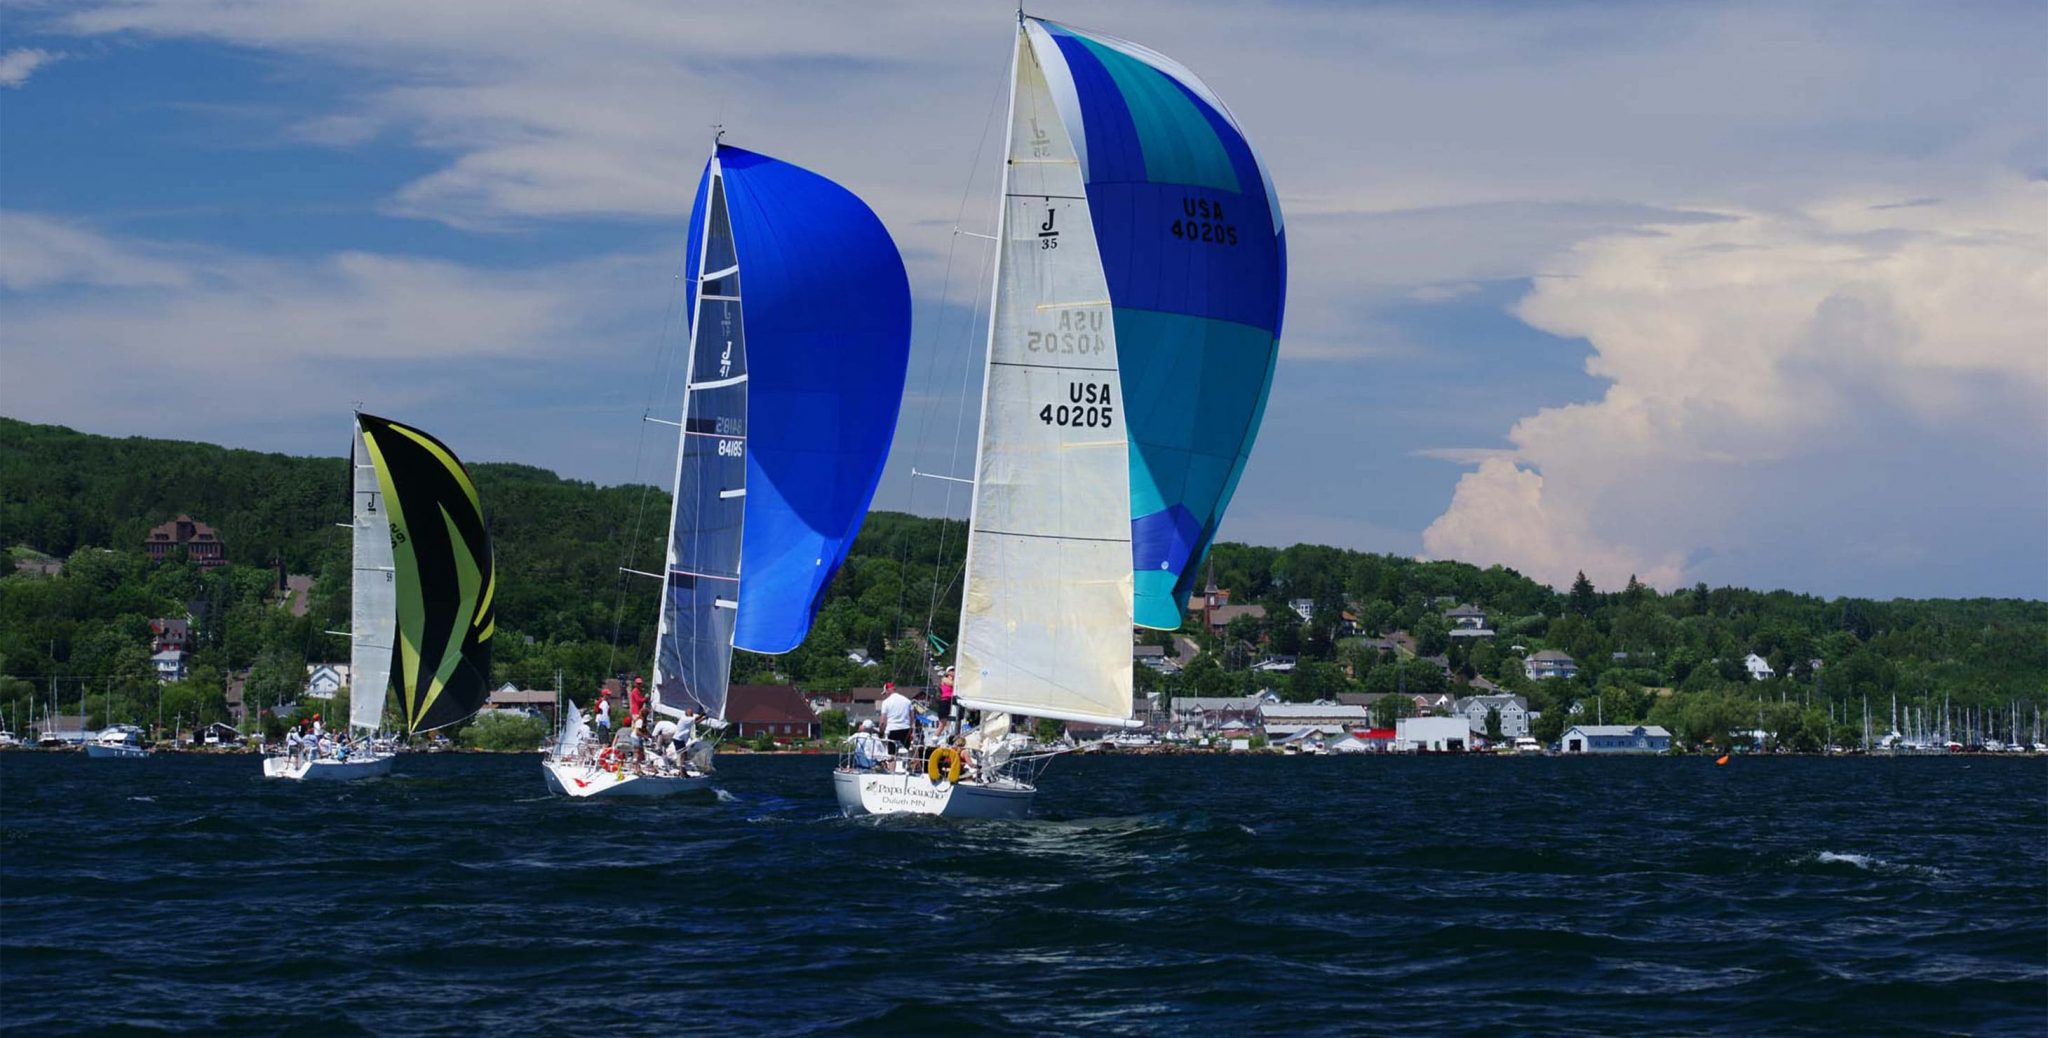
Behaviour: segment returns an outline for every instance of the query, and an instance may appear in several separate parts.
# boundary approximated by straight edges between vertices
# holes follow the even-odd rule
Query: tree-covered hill
[[[1240,618],[1220,635],[1188,630],[1201,652],[1183,674],[1168,677],[1138,668],[1140,686],[1166,695],[1229,694],[1268,686],[1301,701],[1348,691],[1422,690],[1491,682],[1528,696],[1554,731],[1579,703],[1609,721],[1660,720],[1693,739],[1753,725],[1761,704],[1772,704],[1771,730],[1827,734],[1870,704],[1882,716],[1893,700],[1998,709],[2048,698],[2048,603],[2022,600],[1861,600],[1700,586],[1663,593],[1643,586],[1555,591],[1512,571],[1300,545],[1285,549],[1217,544],[1209,571],[1235,602],[1264,604],[1266,619]],[[256,700],[290,699],[308,661],[346,659],[346,642],[325,632],[347,626],[346,461],[341,457],[303,458],[176,441],[110,438],[0,418],[0,545],[67,561],[55,575],[34,567],[0,576],[0,710],[47,698],[53,681],[68,709],[82,687],[97,723],[111,698],[114,719],[152,719],[160,693],[186,716],[217,716],[227,677],[245,670]],[[664,491],[642,486],[598,487],[518,464],[472,465],[494,539],[499,581],[494,680],[583,691],[607,675],[647,668],[654,635],[654,582],[619,569],[659,569],[669,504]],[[782,658],[740,656],[735,681],[788,679],[819,690],[917,679],[929,633],[953,640],[965,533],[961,523],[879,512],[870,516],[805,645]],[[232,564],[208,573],[182,561],[151,567],[140,550],[147,529],[183,513],[214,526]],[[192,676],[162,691],[148,670],[148,620],[196,614]],[[1581,667],[1575,679],[1529,681],[1520,660],[1541,648],[1568,652]],[[303,616],[278,604],[276,562],[317,577]],[[1466,602],[1484,609],[1493,639],[1450,639],[1445,607]],[[1300,657],[1292,674],[1253,673],[1248,665],[1270,652]],[[1741,664],[1752,651],[1770,662],[1776,677],[1753,682]],[[1365,639],[1400,632],[1410,637],[1399,649],[1370,648]],[[1286,603],[1306,599],[1316,622],[1302,623]]]

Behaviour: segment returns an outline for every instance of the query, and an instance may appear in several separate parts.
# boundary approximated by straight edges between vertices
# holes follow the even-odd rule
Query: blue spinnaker
[[[717,151],[737,258],[744,273],[748,440],[738,617],[731,644],[749,651],[781,654],[800,644],[873,499],[897,422],[907,369],[911,320],[910,292],[901,258],[887,230],[868,206],[846,188],[806,169],[743,149],[721,146]]]
[[[1129,441],[1135,624],[1156,628],[1178,628],[1193,582],[1240,477],[1264,411],[1278,349],[1285,289],[1285,240],[1279,208],[1269,179],[1232,115],[1191,72],[1170,59],[1136,44],[1033,19],[1029,23],[1051,92],[1075,141],[1111,303]]]

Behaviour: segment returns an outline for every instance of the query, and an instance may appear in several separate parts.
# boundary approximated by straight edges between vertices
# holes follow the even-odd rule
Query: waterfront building
[[[1392,749],[1396,752],[1462,752],[1470,747],[1472,734],[1469,722],[1464,716],[1439,717],[1428,716],[1397,719]]]
[[[1551,678],[1563,678],[1568,679],[1576,676],[1577,668],[1576,661],[1569,655],[1559,650],[1548,649],[1537,652],[1527,657],[1524,662],[1525,674],[1532,680],[1541,680]]]
[[[550,689],[521,689],[511,682],[506,682],[490,693],[485,702],[484,709],[516,711],[530,716],[543,718],[553,723],[558,693]]]
[[[727,697],[725,719],[734,726],[734,734],[739,738],[751,738],[764,733],[777,742],[786,742],[797,739],[817,739],[820,734],[820,725],[810,704],[793,685],[740,685],[731,685]]]
[[[175,519],[155,527],[146,535],[144,547],[152,562],[161,563],[171,556],[172,552],[182,549],[190,560],[203,568],[211,569],[226,563],[223,546],[213,528],[182,513]]]
[[[1671,734],[1661,726],[1625,725],[1577,725],[1566,730],[1558,743],[1565,754],[1663,753],[1669,751]]]
[[[1215,733],[1223,723],[1235,720],[1248,722],[1255,717],[1260,707],[1271,700],[1262,695],[1236,697],[1179,697],[1172,700],[1172,728],[1184,732],[1191,738]]]
[[[1270,742],[1277,742],[1318,734],[1328,737],[1344,735],[1353,729],[1370,728],[1369,712],[1365,707],[1332,703],[1265,703],[1260,706],[1257,713],[1258,724]]]
[[[1453,707],[1453,713],[1465,717],[1474,731],[1485,732],[1488,710],[1498,710],[1500,714],[1501,736],[1510,739],[1528,735],[1530,715],[1526,698],[1516,695],[1478,695],[1459,700]]]

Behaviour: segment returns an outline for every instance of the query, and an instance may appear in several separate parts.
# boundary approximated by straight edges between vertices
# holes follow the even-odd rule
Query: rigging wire
[[[672,362],[671,338],[677,317],[681,312],[689,290],[685,282],[689,244],[687,231],[683,248],[678,254],[662,324],[655,343],[652,372],[638,425],[633,473],[635,480],[642,477],[648,422],[656,403],[668,399],[676,366]],[[617,573],[618,587],[610,649],[604,679],[615,673],[624,612],[631,575],[624,570],[638,560],[636,553],[653,484],[643,482],[632,525],[621,549],[621,562]]]
[[[982,160],[1009,77],[1007,68],[995,85],[962,190],[949,240],[941,293],[928,307],[934,314],[924,373],[919,383],[929,389],[936,383],[934,373],[939,356],[950,339],[945,333],[945,323],[964,216]],[[932,577],[933,590],[925,627],[925,638],[920,640],[920,685],[929,673],[932,655],[930,638],[938,597],[938,578],[944,565],[946,534],[952,506],[952,483],[948,482],[947,497],[940,516],[941,539]],[[897,567],[899,594],[892,631],[900,634],[904,627],[903,620],[908,589],[908,559],[914,528],[906,527],[899,535]],[[940,405],[936,395],[923,401],[917,412],[909,442],[914,451],[922,451],[930,412]],[[907,510],[915,517],[918,492],[918,477],[911,475]],[[957,471],[959,422],[956,417],[955,440],[950,467]],[[970,352],[962,357],[962,383],[972,368]],[[966,330],[971,333],[979,306],[979,300],[970,312]],[[964,392],[955,407],[965,409]],[[978,270],[985,273],[987,256]]]

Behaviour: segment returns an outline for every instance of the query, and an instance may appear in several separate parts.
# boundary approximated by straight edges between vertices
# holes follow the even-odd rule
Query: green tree
[[[547,722],[543,719],[508,710],[486,710],[478,714],[475,719],[459,732],[458,741],[467,748],[497,752],[536,752],[549,734]]]
[[[1583,571],[1579,571],[1569,590],[1569,612],[1582,617],[1591,617],[1597,604],[1597,596],[1594,586]]]
[[[1372,719],[1375,727],[1386,728],[1393,727],[1398,719],[1413,716],[1415,710],[1413,701],[1408,695],[1388,694],[1374,701],[1370,709]]]
[[[822,738],[827,741],[842,741],[850,732],[847,710],[836,708],[826,710],[819,714]]]

